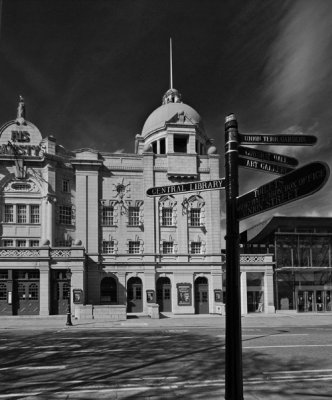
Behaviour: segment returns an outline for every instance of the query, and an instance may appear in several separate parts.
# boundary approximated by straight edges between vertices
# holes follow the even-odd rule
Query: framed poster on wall
[[[220,289],[216,289],[215,288],[214,293],[215,302],[222,302],[222,291]]]
[[[177,285],[178,305],[181,306],[191,306],[192,304],[192,284],[190,283],[179,283]]]
[[[83,291],[80,289],[73,289],[73,302],[76,304],[82,304],[83,302]]]
[[[146,299],[147,303],[154,303],[155,301],[154,290],[146,290]]]

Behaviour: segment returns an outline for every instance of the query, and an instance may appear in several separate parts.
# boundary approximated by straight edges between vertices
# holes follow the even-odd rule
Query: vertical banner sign
[[[240,267],[239,262],[239,224],[237,216],[237,199],[239,190],[238,175],[238,152],[239,136],[237,122],[234,114],[229,114],[225,120],[225,168],[226,174],[225,178],[226,202],[226,301],[226,349],[225,372],[225,400],[243,400],[242,352],[241,317]]]

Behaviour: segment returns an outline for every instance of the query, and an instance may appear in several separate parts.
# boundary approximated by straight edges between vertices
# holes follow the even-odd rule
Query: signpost
[[[327,181],[329,176],[329,168],[327,164],[320,162],[313,162],[264,185],[237,198],[237,207],[238,219],[244,219],[257,214],[310,195],[321,189]]]
[[[239,243],[240,239],[239,230],[239,224],[237,216],[236,200],[239,192],[238,175],[238,128],[237,121],[234,114],[231,114],[225,118],[225,145],[226,199],[226,234],[225,238],[226,244],[226,325],[225,366],[225,400],[243,400],[242,352],[241,311],[240,273],[239,250]]]
[[[225,178],[215,180],[184,183],[150,188],[146,192],[149,197],[154,197],[172,194],[173,195],[190,192],[204,191],[225,189],[226,195],[226,334],[225,377],[225,400],[243,400],[242,351],[240,273],[239,250],[239,221],[265,211],[304,197],[314,193],[324,186],[329,176],[329,166],[322,162],[313,162],[296,170],[292,169],[299,163],[295,158],[245,147],[240,145],[244,144],[255,145],[276,145],[297,146],[302,145],[309,146],[315,144],[317,140],[315,136],[301,135],[248,135],[239,133],[237,121],[234,114],[229,114],[225,120]],[[239,197],[238,169],[239,165],[249,168],[282,175],[283,176]]]
[[[171,194],[177,194],[190,192],[205,191],[223,189],[225,188],[225,179],[223,178],[221,179],[205,181],[200,181],[184,183],[157,187],[153,187],[147,190],[146,194],[150,197],[154,197]]]

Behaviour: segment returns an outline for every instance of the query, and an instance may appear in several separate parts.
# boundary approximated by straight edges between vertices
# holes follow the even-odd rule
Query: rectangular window
[[[110,226],[114,225],[114,209],[113,207],[105,206],[102,210],[102,225],[106,226]]]
[[[102,246],[102,253],[109,254],[114,254],[114,241],[103,241]]]
[[[59,222],[60,224],[71,225],[72,223],[72,207],[70,206],[64,206],[60,205],[59,208]]]
[[[17,240],[17,247],[26,247],[26,240]]]
[[[22,224],[27,222],[27,209],[26,205],[17,204],[17,223],[22,223]]]
[[[190,226],[201,226],[201,209],[197,208],[192,208],[190,211]]]
[[[29,244],[31,248],[32,247],[39,247],[39,240],[30,240]]]
[[[72,240],[56,240],[55,245],[56,243],[56,247],[71,247],[72,245]]]
[[[176,152],[187,153],[188,137],[190,136],[174,135],[174,152]]]
[[[129,226],[138,226],[140,222],[140,212],[139,207],[130,207],[129,210]]]
[[[162,250],[163,254],[173,254],[173,242],[163,242]]]
[[[31,205],[30,208],[30,223],[35,224],[39,224],[40,221],[39,216],[39,206],[37,205]]]
[[[5,207],[5,215],[4,222],[8,223],[13,222],[14,222],[14,208],[12,204],[6,204]]]
[[[6,247],[13,247],[14,245],[14,244],[13,240],[9,239],[5,239],[7,240],[3,240],[3,246]]]
[[[162,225],[165,226],[172,226],[173,224],[173,209],[171,208],[163,208],[162,211]]]
[[[138,241],[130,241],[129,244],[129,254],[139,254],[140,252],[140,242]]]
[[[69,180],[65,179],[63,179],[62,182],[62,191],[66,193],[69,193],[70,191],[70,184]]]
[[[190,253],[193,254],[201,254],[201,242],[191,242],[190,247]]]

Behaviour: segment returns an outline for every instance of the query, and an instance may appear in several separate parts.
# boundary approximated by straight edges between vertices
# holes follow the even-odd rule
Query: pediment
[[[195,121],[194,121],[188,117],[184,111],[176,113],[172,118],[165,122],[167,123],[171,123],[188,125],[192,125],[196,124]]]

